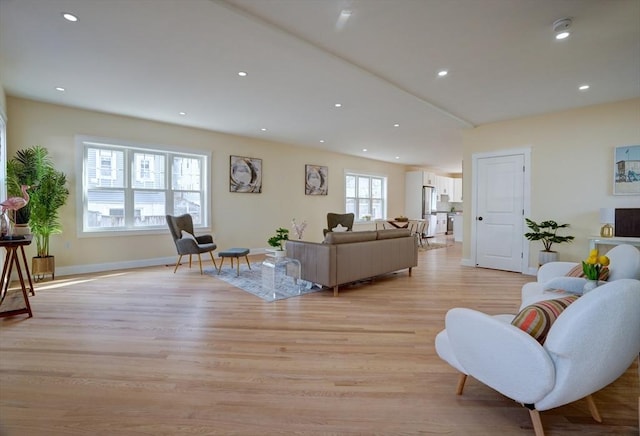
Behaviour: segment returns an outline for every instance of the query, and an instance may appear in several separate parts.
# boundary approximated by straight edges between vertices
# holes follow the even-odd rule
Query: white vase
[[[539,252],[539,266],[541,266],[545,264],[545,263],[554,262],[558,260],[558,253],[554,251],[544,251],[544,250]]]
[[[598,287],[599,283],[598,284],[598,280],[587,280],[583,288],[583,295],[593,290]]]

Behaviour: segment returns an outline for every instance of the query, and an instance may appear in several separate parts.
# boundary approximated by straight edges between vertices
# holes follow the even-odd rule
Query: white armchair
[[[579,298],[565,309],[552,325],[543,345],[511,323],[512,315],[491,316],[471,309],[453,308],[446,314],[446,329],[437,335],[435,345],[438,355],[461,373],[457,393],[461,395],[467,376],[471,376],[506,396],[522,404],[529,409],[536,436],[544,435],[539,412],[561,406],[586,397],[591,414],[597,421],[601,419],[591,395],[614,381],[624,373],[640,352],[640,280],[620,279],[601,286]]]
[[[541,266],[537,273],[537,281],[525,284],[522,289],[522,301],[520,309],[539,301],[560,298],[571,293],[554,290],[563,289],[577,293],[581,290],[586,279],[574,277],[565,277],[568,272],[579,263],[573,262],[550,262]],[[625,244],[616,246],[605,254],[610,258],[609,272],[609,282],[625,278],[640,280],[640,251],[634,246]]]

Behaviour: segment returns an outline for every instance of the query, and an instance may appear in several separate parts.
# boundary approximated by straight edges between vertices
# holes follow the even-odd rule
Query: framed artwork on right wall
[[[614,180],[613,195],[640,195],[640,145],[631,145],[629,146],[623,146],[615,147],[614,156]]]

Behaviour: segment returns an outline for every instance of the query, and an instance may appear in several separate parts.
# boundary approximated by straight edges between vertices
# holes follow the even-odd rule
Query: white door
[[[523,154],[515,154],[502,156],[478,158],[476,169],[476,206],[475,215],[476,253],[476,266],[480,267],[518,272],[522,272],[523,254],[524,202],[525,159]]]

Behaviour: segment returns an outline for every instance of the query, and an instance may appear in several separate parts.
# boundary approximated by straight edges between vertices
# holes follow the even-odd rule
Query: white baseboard
[[[466,258],[462,258],[460,263],[462,266],[475,267],[475,265],[471,259]]]

